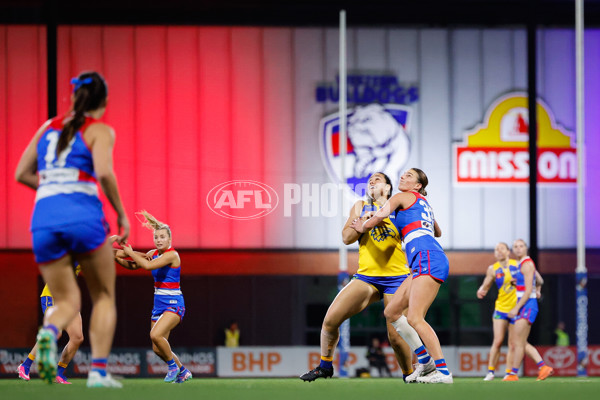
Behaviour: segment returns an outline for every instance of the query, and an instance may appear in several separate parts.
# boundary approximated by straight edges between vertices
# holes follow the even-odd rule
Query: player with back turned
[[[108,89],[104,80],[97,72],[85,72],[72,80],[74,87],[71,110],[67,115],[54,118],[43,124],[35,134],[20,159],[15,173],[17,181],[37,191],[31,225],[34,254],[42,275],[54,298],[54,312],[45,315],[43,326],[38,333],[38,364],[40,377],[51,384],[56,378],[56,340],[59,332],[67,327],[78,314],[81,305],[80,292],[73,270],[74,262],[80,263],[93,304],[89,335],[92,351],[92,363],[87,382],[87,387],[122,387],[121,383],[112,378],[106,370],[116,324],[115,287],[116,275],[111,247],[107,239],[108,228],[98,194],[98,183],[115,211],[120,233],[119,242],[124,242],[129,234],[129,223],[122,204],[113,167],[112,153],[115,137],[112,127],[98,121],[106,112]]]

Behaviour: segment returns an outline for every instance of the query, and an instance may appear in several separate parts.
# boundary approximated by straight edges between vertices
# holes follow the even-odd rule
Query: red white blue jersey
[[[401,209],[397,210],[390,215],[390,219],[395,225],[400,233],[405,246],[406,255],[409,260],[420,251],[427,250],[433,250],[444,251],[434,237],[434,215],[431,207],[425,197],[420,194],[415,192],[411,192],[416,196],[415,202],[405,209]],[[408,246],[412,242],[414,246]]]
[[[177,296],[182,294],[180,286],[180,273],[181,269],[180,266],[174,267],[169,264],[160,268],[152,270],[152,274],[154,279],[155,295]],[[152,253],[152,260],[160,257],[166,253],[172,251],[176,251],[172,248],[170,248],[160,255],[157,249]]]
[[[56,150],[59,137],[64,125],[62,117],[55,117],[51,122],[46,130],[42,133],[37,144],[37,164],[39,180],[39,185],[37,190],[31,228],[36,229],[88,221],[92,218],[104,218],[101,202],[98,197],[98,190],[91,151],[84,140],[82,134],[88,126],[97,121],[88,117],[64,150],[57,157]]]
[[[429,205],[425,197],[416,192],[412,192],[416,197],[415,201],[412,205],[405,209],[400,209],[394,214],[395,218],[394,222],[400,232],[402,239],[406,244],[416,237],[427,235],[434,237],[434,217],[432,208]]]
[[[521,271],[522,264],[527,261],[531,261],[533,264],[533,260],[529,257],[525,257],[516,267],[511,266],[511,275],[515,278],[516,282],[516,288],[517,302],[522,298],[525,292],[525,278]],[[537,299],[536,289],[535,264],[534,265],[533,279],[532,286],[532,291],[529,297],[531,299]]]

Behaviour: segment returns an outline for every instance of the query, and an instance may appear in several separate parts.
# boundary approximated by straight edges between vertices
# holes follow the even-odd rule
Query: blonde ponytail
[[[140,210],[142,211],[136,212],[137,215],[141,215],[144,219],[144,221],[140,221],[144,227],[153,231],[165,229],[168,233],[169,237],[172,237],[170,227],[166,224],[162,222],[157,220],[155,217],[145,210]]]

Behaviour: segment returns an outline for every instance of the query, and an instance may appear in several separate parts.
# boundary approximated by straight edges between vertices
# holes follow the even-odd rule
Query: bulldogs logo
[[[408,134],[411,109],[405,106],[390,104],[383,105],[374,103],[364,106],[359,106],[348,111],[347,118],[348,124],[347,128],[348,136],[345,178],[352,191],[359,196],[364,195],[368,178],[371,174],[380,171],[386,173],[395,185],[401,173],[407,162],[410,152],[410,139]],[[324,163],[330,177],[335,183],[343,182],[339,157],[339,114],[335,113],[323,118],[320,125],[321,142],[321,151]]]

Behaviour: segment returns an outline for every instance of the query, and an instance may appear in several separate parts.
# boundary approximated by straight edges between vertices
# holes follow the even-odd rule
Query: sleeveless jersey
[[[511,271],[513,276],[516,280],[516,288],[517,302],[523,297],[525,290],[525,278],[521,271],[522,264],[526,261],[531,261],[533,264],[533,260],[527,256]],[[531,293],[529,297],[531,299],[537,299],[536,290],[535,265],[534,263],[534,272],[532,285],[532,289]]]
[[[400,236],[398,231],[388,218],[384,219],[385,226],[376,226],[368,232],[361,235],[359,239],[359,267],[357,274],[368,276],[397,276],[409,274],[410,270],[407,265],[406,255],[402,249]],[[371,205],[364,201],[361,216],[370,211],[376,211],[381,207],[376,204]]]
[[[401,237],[404,243],[407,257],[410,261],[417,254],[422,251],[443,251],[442,247],[438,243],[434,236],[434,216],[433,211],[425,197],[416,192],[412,192],[416,197],[415,202],[405,209],[398,209],[390,215],[390,219],[401,233]]]
[[[45,285],[40,296],[40,297],[44,297],[47,296],[52,297],[52,295],[47,285]],[[81,270],[81,266],[79,265],[78,264],[75,270],[75,275],[78,276]]]
[[[82,134],[88,126],[97,121],[88,117],[64,150],[56,158],[56,148],[60,134],[63,128],[63,116],[52,119],[50,124],[40,137],[37,146],[37,163],[39,179],[31,225],[31,229],[44,228],[88,221],[92,218],[104,218],[101,202],[98,197],[98,191],[91,152],[84,140]]]
[[[494,263],[492,267],[494,272],[496,285],[498,289],[498,296],[495,305],[495,309],[501,312],[508,313],[517,304],[515,287],[512,282],[512,277],[511,268],[514,269],[518,266],[517,260],[509,259],[508,264],[505,268],[498,262]]]
[[[225,329],[225,346],[228,347],[239,347],[239,343],[240,331],[238,330],[232,331],[229,329]]]
[[[182,295],[180,287],[180,273],[181,269],[180,266],[176,267],[173,267],[169,264],[157,269],[152,270],[152,274],[154,279],[155,295],[165,295],[169,296],[176,295]],[[162,256],[156,249],[151,256],[153,260]],[[163,253],[175,250],[170,248]]]

